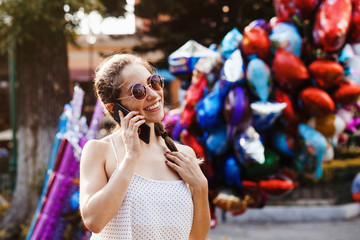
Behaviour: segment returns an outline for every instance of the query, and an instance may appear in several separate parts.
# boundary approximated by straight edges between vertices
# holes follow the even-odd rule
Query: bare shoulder
[[[93,160],[91,159],[96,159],[103,158],[108,151],[110,145],[108,136],[102,139],[92,139],[87,142],[84,146],[82,153],[82,161],[90,162]]]
[[[196,155],[193,149],[190,147],[189,146],[177,143],[176,142],[176,146],[180,152],[184,152],[192,156],[196,157]]]

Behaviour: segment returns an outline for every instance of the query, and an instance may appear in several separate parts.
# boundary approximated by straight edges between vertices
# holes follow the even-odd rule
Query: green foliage
[[[9,48],[10,40],[15,42],[16,44],[20,44],[26,41],[36,41],[38,34],[47,34],[51,32],[64,31],[68,37],[74,36],[75,28],[79,25],[80,21],[77,12],[81,10],[86,13],[96,10],[103,14],[107,14],[111,13],[120,16],[124,14],[124,7],[126,3],[126,0],[54,0],[0,0],[0,51],[3,52]]]
[[[135,15],[141,18],[146,19],[150,22],[149,30],[143,32],[148,35],[156,37],[160,40],[157,45],[147,46],[143,49],[139,48],[136,50],[151,50],[159,48],[163,50],[167,55],[177,49],[187,41],[193,39],[208,47],[212,43],[219,43],[226,33],[236,26],[240,31],[253,20],[261,18],[268,20],[275,15],[271,0],[241,0],[236,1],[232,0],[184,0],[180,1],[176,0],[143,0],[135,6]]]

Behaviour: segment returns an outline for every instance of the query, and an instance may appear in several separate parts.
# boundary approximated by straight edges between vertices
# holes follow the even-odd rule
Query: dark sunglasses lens
[[[159,91],[163,88],[163,80],[160,75],[152,75],[150,78],[150,80],[151,86],[154,90]]]
[[[132,91],[133,95],[135,98],[140,100],[144,98],[146,95],[146,89],[144,85],[140,84],[135,84],[133,87]]]

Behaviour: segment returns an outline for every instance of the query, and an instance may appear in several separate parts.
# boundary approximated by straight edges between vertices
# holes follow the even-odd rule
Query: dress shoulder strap
[[[119,165],[119,163],[117,155],[113,141],[111,137],[110,136],[110,140],[113,151],[115,156],[116,162],[116,166],[115,170],[111,175],[109,179],[109,181],[117,170]]]

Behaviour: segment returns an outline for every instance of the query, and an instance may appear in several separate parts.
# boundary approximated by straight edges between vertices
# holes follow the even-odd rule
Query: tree
[[[255,1],[251,0],[231,1],[233,0],[184,0],[180,1],[174,0],[154,0],[150,1],[142,0],[135,7],[135,15],[143,19],[149,23],[148,29],[143,29],[143,34],[155,37],[159,40],[156,44],[148,46],[139,46],[136,50],[141,50],[145,51],[149,50],[160,49],[164,51],[166,56],[184,44],[188,40],[193,39],[208,47],[212,43],[218,44],[228,31],[236,26],[240,31],[253,20],[261,18],[268,20],[275,15],[271,0],[259,0]]]
[[[124,13],[125,0],[119,1],[105,0],[101,2],[94,0],[8,0],[0,2],[0,50],[4,53],[12,44],[16,50],[16,114],[17,118],[16,127],[16,136],[18,144],[17,158],[17,172],[16,185],[9,210],[7,211],[0,224],[0,229],[5,230],[6,234],[2,233],[4,239],[16,239],[21,238],[21,227],[29,224],[40,194],[51,148],[59,117],[63,109],[64,104],[70,100],[69,75],[67,57],[67,40],[73,40],[75,36],[74,30],[80,22],[75,13],[81,8],[86,12],[97,10],[104,12],[105,6],[111,6],[112,14],[120,15]]]

